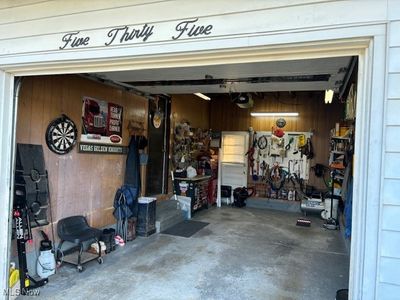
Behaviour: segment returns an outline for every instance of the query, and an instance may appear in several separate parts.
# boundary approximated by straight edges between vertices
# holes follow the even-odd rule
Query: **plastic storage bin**
[[[138,216],[137,220],[136,231],[139,236],[148,236],[156,232],[155,219],[156,221],[156,198],[150,197],[138,197]]]

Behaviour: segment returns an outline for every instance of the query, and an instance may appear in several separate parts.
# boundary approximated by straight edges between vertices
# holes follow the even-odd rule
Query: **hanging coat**
[[[137,195],[140,195],[141,180],[140,179],[140,162],[138,142],[139,140],[139,136],[132,136],[129,144],[129,148],[126,163],[125,175],[124,184],[128,185],[137,189]]]

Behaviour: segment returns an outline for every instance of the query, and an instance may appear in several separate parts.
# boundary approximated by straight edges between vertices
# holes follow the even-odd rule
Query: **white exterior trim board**
[[[0,135],[1,139],[0,148],[0,171],[0,196],[0,236],[2,240],[0,244],[0,298],[3,297],[3,293],[7,288],[9,268],[8,264],[10,251],[11,233],[10,221],[11,219],[11,205],[13,198],[13,184],[14,162],[15,126],[15,107],[13,99],[13,75],[0,71]]]
[[[355,182],[355,192],[360,200],[359,205],[355,205],[355,223],[360,222],[360,227],[354,226],[354,234],[358,239],[353,239],[353,243],[358,243],[353,246],[352,249],[358,248],[358,254],[352,253],[352,261],[353,269],[351,276],[350,286],[355,299],[355,295],[374,295],[375,288],[376,284],[370,284],[366,286],[362,281],[368,268],[369,277],[371,275],[371,271],[376,273],[376,262],[371,265],[371,261],[363,261],[365,248],[368,244],[364,240],[366,236],[370,236],[371,245],[378,245],[372,240],[377,238],[377,233],[372,235],[366,233],[366,227],[363,222],[367,214],[367,209],[364,205],[368,188],[368,184],[364,181],[359,182]],[[366,158],[371,157],[365,147],[362,146],[368,144],[368,140],[361,139],[361,136],[370,136],[371,130],[368,121],[371,110],[369,103],[371,88],[371,79],[368,72],[372,71],[371,67],[371,61],[374,57],[368,49],[365,56],[361,56],[361,61],[360,74],[361,78],[365,79],[366,85],[359,94],[360,99],[368,103],[360,106],[362,109],[358,110],[358,126],[363,129],[363,132],[357,134],[358,138],[357,143],[362,151],[357,152],[357,157],[362,160]],[[319,50],[317,44],[314,44],[315,50],[311,55],[317,57],[326,54],[323,50]],[[356,172],[360,174],[365,174],[370,173],[367,168],[359,164],[358,168],[356,168]],[[100,62],[99,60],[96,67],[100,70],[102,65],[107,67],[108,61]],[[305,54],[297,53],[297,58],[309,57],[310,49]],[[46,74],[51,73],[52,69],[43,69],[40,71]],[[218,57],[220,63],[224,63],[222,53]],[[336,47],[338,53],[340,53],[340,42]],[[363,63],[368,64],[369,68],[363,69]],[[361,48],[356,51],[352,54],[357,54],[361,52]],[[244,50],[242,54],[247,58],[248,54]],[[278,54],[278,60],[284,57],[284,55]],[[379,176],[376,171],[372,175],[372,177]],[[180,60],[176,58],[175,62],[180,65]],[[371,250],[367,248],[367,251],[376,251],[376,248]],[[174,59],[172,58],[170,64],[173,65]],[[329,50],[329,53],[334,53],[334,50]],[[288,55],[294,58],[296,54]],[[75,66],[69,66],[72,71]],[[378,111],[382,110],[378,107],[375,107]],[[382,128],[377,128],[374,130],[382,130]],[[206,55],[203,59],[207,61]],[[375,102],[375,106],[380,103]],[[74,68],[78,71],[79,67]],[[302,46],[300,45],[292,45],[294,46]],[[272,55],[269,59],[273,59]],[[357,265],[357,269],[353,268]],[[295,47],[291,50],[294,51]]]
[[[329,29],[317,28],[313,30],[291,30],[253,35],[232,35],[216,38],[193,40],[186,40],[171,42],[158,42],[143,44],[134,44],[106,47],[101,47],[63,50],[63,51],[58,50],[60,36],[50,48],[48,40],[42,42],[46,45],[46,49],[42,49],[42,46],[35,51],[31,51],[25,54],[4,54],[0,55],[0,68],[8,68],[17,67],[22,64],[31,64],[35,62],[43,68],[42,64],[64,61],[70,63],[74,61],[78,56],[84,65],[89,61],[109,59],[122,60],[125,58],[131,59],[131,61],[126,68],[134,67],[131,57],[134,57],[133,61],[142,56],[148,57],[155,56],[175,56],[184,49],[186,53],[192,52],[196,54],[225,51],[229,49],[236,51],[241,48],[258,47],[265,47],[267,44],[271,49],[276,48],[283,49],[287,47],[292,47],[293,42],[300,47],[302,42],[308,45],[313,45],[320,44],[322,40],[328,45],[330,39],[332,44],[338,43],[338,39],[342,40],[353,39],[353,43],[359,43],[362,39],[366,43],[374,35],[385,34],[385,23],[378,23],[373,25],[366,25],[351,27],[334,27],[330,26]],[[22,45],[30,44],[35,45],[41,45],[34,39],[31,41],[21,41]],[[359,44],[351,50],[359,49]],[[349,48],[351,49],[351,42],[349,41]]]

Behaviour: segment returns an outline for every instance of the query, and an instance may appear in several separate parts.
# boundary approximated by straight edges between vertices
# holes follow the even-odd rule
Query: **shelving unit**
[[[336,171],[335,180],[336,186],[334,190],[334,195],[341,196],[341,186],[343,183],[345,170],[348,162],[348,153],[352,151],[353,143],[353,138],[350,136],[331,136],[330,141],[331,148],[329,158],[329,165],[330,169]]]
[[[349,137],[345,137],[333,136],[331,138],[331,149],[329,159],[329,167],[333,169],[340,170],[344,170],[345,168],[345,163],[346,151],[348,151],[351,146],[351,141],[353,140]]]

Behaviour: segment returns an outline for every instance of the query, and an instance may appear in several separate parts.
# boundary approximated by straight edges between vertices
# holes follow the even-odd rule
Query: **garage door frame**
[[[304,34],[300,40],[297,32],[287,33],[285,41],[274,45],[273,40],[266,38],[263,45],[249,45],[248,41],[243,40],[241,45],[225,43],[233,47],[228,49],[186,51],[184,47],[181,53],[177,53],[109,58],[82,59],[79,51],[69,55],[67,60],[63,60],[63,54],[57,60],[55,55],[52,62],[39,63],[34,56],[30,62],[26,57],[22,63],[16,56],[15,61],[9,60],[0,73],[0,117],[0,134],[2,142],[0,150],[1,159],[0,190],[1,199],[0,204],[0,236],[9,236],[11,229],[10,223],[12,198],[15,149],[7,145],[15,145],[15,121],[17,103],[13,100],[14,76],[41,75],[72,73],[98,72],[140,69],[159,68],[220,64],[317,58],[325,57],[358,55],[360,60],[358,94],[356,148],[353,219],[353,238],[351,244],[350,281],[351,299],[374,299],[376,294],[379,233],[380,193],[382,182],[383,147],[382,140],[384,129],[383,113],[385,106],[386,43],[385,36],[386,24],[376,24],[368,26],[362,26],[351,29],[347,28],[346,32],[353,32],[353,37],[343,39],[343,27],[336,30],[331,28],[318,30],[314,36],[312,31],[308,32],[310,40],[320,36],[325,36],[323,40],[304,42]],[[0,248],[0,278],[6,278],[8,266],[10,243],[8,239],[3,239]],[[3,280],[0,284],[0,292],[4,289],[6,284]],[[106,56],[113,57],[109,49]],[[373,125],[371,118],[372,111],[374,114]]]

